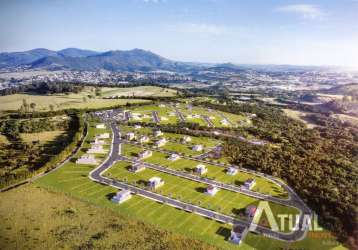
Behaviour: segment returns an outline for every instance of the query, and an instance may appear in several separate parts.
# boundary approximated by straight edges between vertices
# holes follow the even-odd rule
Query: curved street
[[[120,155],[121,145],[121,138],[119,130],[115,123],[111,122],[109,125],[112,131],[112,141],[110,153],[103,163],[101,164],[89,173],[89,178],[94,181],[120,189],[126,189],[138,195],[172,206],[179,208],[186,211],[193,212],[212,219],[226,223],[235,224],[240,224],[247,227],[252,226],[251,222],[239,220],[231,216],[226,215],[207,209],[158,194],[148,190],[141,188],[113,179],[102,176],[102,174],[114,164],[117,160],[130,160]],[[290,195],[290,199],[286,200],[264,195],[251,191],[243,194],[253,196],[259,199],[275,202],[289,206],[292,206],[300,210],[299,220],[297,224],[297,230],[288,233],[278,232],[256,224],[255,232],[262,234],[268,237],[286,241],[296,241],[304,238],[308,230],[308,228],[304,226],[304,215],[308,215],[312,219],[312,212],[289,186],[282,182],[275,181],[275,183],[279,183]],[[165,171],[169,171],[168,173],[177,175],[181,177],[188,178],[190,177],[182,172],[174,171],[165,168]],[[219,184],[213,184],[232,191],[240,191],[235,189],[230,185],[217,183]],[[157,165],[144,163],[148,166],[159,171],[164,171],[163,167]],[[259,175],[270,180],[274,179],[273,177],[259,173]],[[210,184],[214,182],[206,180],[206,183]]]

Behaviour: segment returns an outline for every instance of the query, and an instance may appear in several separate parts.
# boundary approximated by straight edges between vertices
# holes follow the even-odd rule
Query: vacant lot
[[[121,96],[128,97],[133,96],[154,97],[152,96],[163,97],[169,97],[177,95],[177,91],[172,89],[165,88],[153,86],[138,86],[140,87],[124,88],[105,88],[107,87],[102,88],[102,96]]]
[[[192,240],[179,235],[155,228],[150,225],[139,222],[120,215],[108,209],[102,208],[71,198],[60,193],[51,192],[33,185],[26,185],[26,186],[0,194],[0,215],[1,219],[0,232],[0,249],[118,249],[213,249],[215,248],[195,240]]]
[[[41,95],[19,94],[10,95],[4,96],[0,96],[0,110],[18,110],[22,104],[24,99],[28,104],[33,103],[37,104],[35,110],[42,111],[50,110],[49,105],[52,104],[55,110],[62,109],[76,108],[80,109],[89,108],[97,108],[110,107],[118,105],[125,105],[128,101],[128,103],[132,103],[145,102],[145,100],[137,99],[113,99],[115,100],[97,98],[89,99],[84,91],[83,93],[66,95],[62,94],[54,95]],[[86,97],[86,100],[82,99]]]
[[[41,145],[42,144],[52,141],[55,141],[56,138],[65,133],[65,131],[58,130],[56,131],[47,131],[36,133],[22,133],[21,136],[22,140],[28,143],[30,143],[34,141],[39,141]]]

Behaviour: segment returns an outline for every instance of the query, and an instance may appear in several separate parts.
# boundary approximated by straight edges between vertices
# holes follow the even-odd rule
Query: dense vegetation
[[[21,181],[34,175],[40,172],[44,172],[56,166],[56,164],[65,159],[76,147],[81,138],[83,125],[83,120],[81,114],[71,114],[68,119],[58,121],[54,121],[49,117],[37,119],[30,119],[26,120],[20,119],[8,119],[0,122],[0,133],[7,137],[9,143],[0,145],[0,187],[4,187]],[[37,141],[33,141],[29,143],[24,142],[21,137],[21,133],[31,133],[47,131],[52,131],[55,129],[62,130],[66,132],[53,141],[42,145]]]
[[[78,93],[82,91],[84,87],[84,85],[80,85],[71,83],[53,83],[42,82],[38,83],[34,83],[26,85],[20,85],[16,87],[10,88],[8,88],[0,90],[0,95],[8,95],[12,94],[28,92],[31,93],[41,94],[70,93]]]
[[[320,222],[329,229],[337,233],[341,240],[347,240],[352,247],[356,247],[357,232],[356,221],[358,202],[357,196],[358,184],[358,168],[357,164],[358,146],[358,128],[332,119],[326,119],[323,127],[312,129],[308,129],[300,122],[287,117],[279,110],[274,108],[249,104],[240,105],[232,104],[225,106],[207,103],[206,105],[225,111],[235,113],[246,112],[258,114],[253,126],[245,129],[251,134],[262,139],[268,140],[279,145],[279,147],[263,146],[255,146],[235,140],[229,140],[225,146],[225,152],[235,164],[274,175],[287,181],[320,217]],[[323,123],[324,116],[318,117]]]

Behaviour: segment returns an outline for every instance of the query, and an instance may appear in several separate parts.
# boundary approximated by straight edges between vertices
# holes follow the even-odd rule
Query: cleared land
[[[34,141],[39,141],[41,145],[42,144],[52,141],[53,141],[59,136],[63,135],[66,132],[64,131],[59,130],[55,131],[47,131],[36,133],[22,133],[21,136],[22,140],[28,143],[30,143]]]
[[[300,111],[289,109],[282,109],[287,116],[291,118],[296,119],[302,122],[307,125],[307,128],[313,128],[317,126],[316,124],[310,122],[306,119],[305,118],[306,115],[309,114],[308,112]]]
[[[1,219],[0,232],[0,249],[114,249],[215,249],[215,248],[199,241],[190,239],[180,235],[168,232],[118,214],[109,209],[103,208],[71,198],[63,194],[51,192],[33,185],[28,185],[0,194],[0,215]]]
[[[99,206],[108,208],[123,215],[141,220],[147,223],[157,225],[158,227],[182,234],[194,239],[198,239],[215,245],[224,249],[236,249],[239,248],[226,240],[230,233],[230,226],[207,219],[195,214],[185,212],[157,202],[135,195],[128,201],[120,205],[114,204],[110,200],[116,190],[111,187],[92,182],[88,177],[88,174],[95,166],[77,165],[70,161],[60,169],[36,181],[37,185],[57,191],[64,192],[71,196],[94,204]],[[277,249],[291,247],[291,248],[314,249],[331,249],[338,245],[333,237],[323,239],[311,234],[302,241],[290,244],[280,241],[273,240],[262,236],[249,233],[240,249]],[[102,130],[98,130],[91,127],[89,133],[89,137],[84,147],[88,147],[89,139],[99,132],[105,132]],[[78,153],[77,157],[84,153],[82,151]],[[193,244],[188,248],[194,248]]]
[[[101,108],[108,107],[108,108],[119,105],[124,105],[127,103],[138,103],[147,102],[146,100],[138,99],[106,99],[96,98],[90,99],[86,96],[93,92],[82,92],[78,94],[72,94],[66,95],[62,94],[54,95],[41,95],[21,94],[17,94],[4,96],[0,96],[0,111],[9,110],[18,110],[22,104],[24,99],[28,103],[36,103],[36,110],[41,111],[46,111],[50,110],[49,105],[53,105],[55,110],[74,108],[80,109],[91,108]],[[86,101],[82,100],[86,97]]]
[[[178,91],[171,89],[154,86],[137,86],[139,87],[125,88],[108,88],[106,87],[102,88],[102,96],[108,97],[109,96],[119,96],[128,97],[133,96],[154,97],[152,96],[161,97],[169,97],[176,96]]]

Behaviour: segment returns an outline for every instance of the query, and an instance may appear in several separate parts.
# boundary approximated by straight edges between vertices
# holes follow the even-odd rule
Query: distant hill
[[[135,49],[126,51],[114,50],[116,51],[98,52],[89,50],[85,50],[73,48],[69,48],[58,51],[54,51],[43,49],[38,49],[22,52],[4,53],[0,53],[0,68],[16,67],[21,66],[34,69],[42,69],[55,70],[59,69],[84,70],[94,71],[103,69],[113,71],[154,71],[158,70],[179,71],[203,67],[193,63],[186,63],[170,60],[160,56],[152,52],[139,49]]]
[[[50,56],[57,56],[57,52],[45,49],[39,48],[40,49],[35,49],[27,51],[21,52],[8,52],[0,53],[0,68],[9,67],[15,67],[17,66],[31,63],[41,58],[47,57]]]
[[[353,83],[349,84],[335,86],[329,89],[320,92],[322,92],[328,94],[346,95],[354,95],[358,96],[358,81],[357,83]]]

